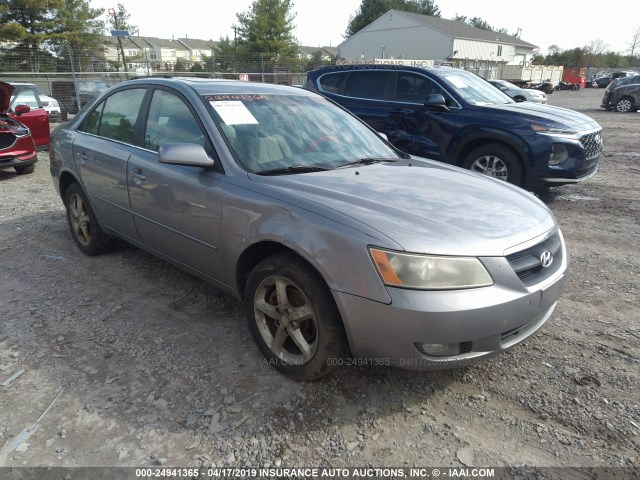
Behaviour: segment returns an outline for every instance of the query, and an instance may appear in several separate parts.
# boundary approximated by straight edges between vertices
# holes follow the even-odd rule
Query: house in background
[[[216,49],[218,42],[211,40],[190,39],[185,37],[177,39],[189,52],[189,61],[192,63],[199,62],[203,62],[203,59],[212,56],[212,52]]]
[[[399,59],[426,60],[449,63],[454,66],[467,69],[486,76],[496,76],[502,65],[508,65],[525,67],[530,64],[534,53],[538,50],[537,46],[513,36],[476,28],[462,22],[395,10],[391,10],[343,42],[338,47],[340,57],[348,62]]]
[[[338,54],[338,50],[337,47],[327,46],[320,47],[300,46],[298,49],[298,58],[303,59],[309,60],[313,58],[313,56],[319,54],[322,61],[330,61],[337,58]]]

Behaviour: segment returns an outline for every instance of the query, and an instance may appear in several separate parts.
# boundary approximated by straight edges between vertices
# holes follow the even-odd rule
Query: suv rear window
[[[328,74],[321,77],[319,82],[322,90],[331,93],[340,93],[340,86],[343,80],[348,74],[345,72],[338,73]]]

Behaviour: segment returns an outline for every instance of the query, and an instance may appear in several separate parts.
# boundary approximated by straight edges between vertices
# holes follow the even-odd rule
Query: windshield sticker
[[[215,101],[235,100],[244,101],[249,101],[266,100],[267,98],[266,96],[255,94],[227,94],[223,95],[206,95],[205,99],[210,102]]]
[[[465,83],[463,79],[457,77],[457,76],[450,75],[445,77],[448,81],[458,88],[467,88],[468,86],[466,82]]]
[[[209,102],[220,116],[226,125],[239,125],[258,124],[257,120],[242,102],[237,100],[214,100]]]

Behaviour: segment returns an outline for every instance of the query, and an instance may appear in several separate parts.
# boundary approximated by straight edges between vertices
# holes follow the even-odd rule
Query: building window
[[[501,45],[499,45],[497,51],[497,56],[500,57],[502,56],[502,50],[503,46]]]
[[[171,56],[174,57],[176,56],[176,50],[171,50]]]

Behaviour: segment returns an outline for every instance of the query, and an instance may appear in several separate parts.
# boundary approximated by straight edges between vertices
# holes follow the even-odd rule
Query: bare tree
[[[639,49],[640,49],[640,27],[638,27],[633,34],[632,39],[632,40],[629,44],[629,51],[631,56],[634,56],[635,51]]]
[[[587,68],[594,66],[600,66],[593,63],[603,55],[611,47],[602,39],[594,39],[584,48],[583,65]]]

